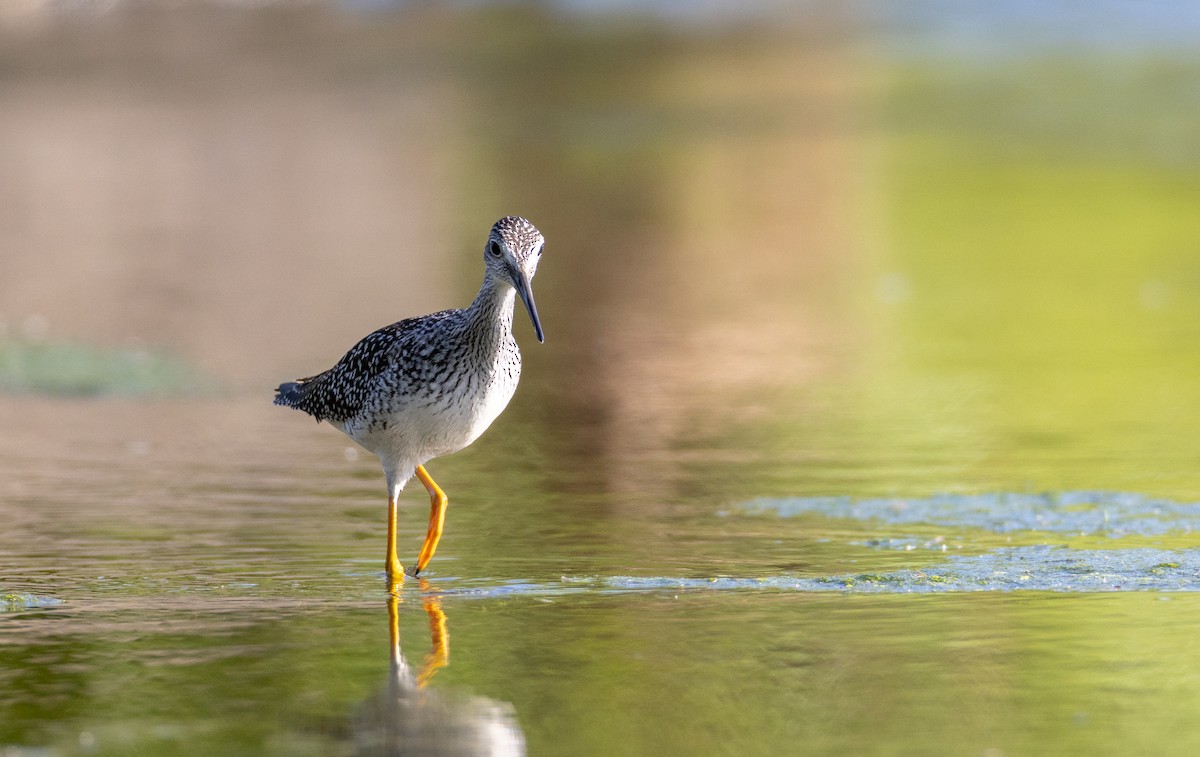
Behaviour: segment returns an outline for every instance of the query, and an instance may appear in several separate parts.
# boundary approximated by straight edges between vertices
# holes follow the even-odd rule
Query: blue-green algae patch
[[[434,593],[460,597],[491,598],[537,597],[549,602],[566,595],[585,593],[607,594],[752,591],[883,593],[949,593],[999,591],[1083,592],[1156,591],[1183,592],[1200,591],[1200,550],[1128,549],[1076,549],[1054,545],[1000,547],[980,554],[945,554],[918,566],[896,570],[813,574],[784,574],[761,576],[714,575],[710,576],[563,576],[558,581],[468,585],[452,579],[433,581]]]
[[[166,352],[131,348],[107,348],[66,341],[35,341],[20,339],[0,342],[0,392],[82,397],[91,396],[174,396],[215,393],[219,385],[186,360]]]
[[[24,593],[5,593],[0,595],[0,611],[14,611],[55,607],[62,604],[62,600],[56,598]]]
[[[623,576],[572,580],[603,591],[677,591],[778,590],[809,592],[840,591],[862,593],[933,593],[999,591],[1101,592],[1141,590],[1176,591],[1200,591],[1200,550],[1177,551],[1152,549],[1080,550],[1048,545],[1002,548],[978,555],[951,555],[925,567],[886,572],[851,573],[815,576],[786,575],[758,577],[717,576],[709,578],[652,577]]]
[[[855,591],[942,592],[985,591],[1009,591],[1102,592],[1135,590],[1200,591],[1200,550],[1165,550],[1146,548],[1106,550],[1077,550],[1059,546],[1043,545],[1001,548],[977,555],[948,555],[942,562],[919,569],[902,570],[878,576],[847,575],[818,578],[816,582]]]
[[[809,568],[762,575],[761,565],[745,574],[697,575],[699,571],[681,575],[565,576],[558,582],[448,588],[451,593],[470,593],[489,596],[530,594],[546,598],[573,593],[776,591],[870,593],[927,593],[1035,591],[1088,593],[1129,591],[1200,592],[1200,540],[1194,545],[1189,534],[1200,531],[1200,503],[1175,501],[1137,493],[1072,491],[1052,493],[999,493],[903,498],[853,499],[845,496],[757,500],[723,516],[751,515],[798,519],[805,532],[820,518],[865,524],[861,529],[833,529],[846,554],[834,564],[826,560],[807,560]],[[871,552],[909,552],[903,560],[870,557]],[[796,533],[796,550],[804,549],[804,533]]]
[[[847,497],[816,497],[755,500],[742,506],[740,512],[746,514],[772,514],[787,518],[813,514],[833,518],[859,520],[892,525],[924,524],[952,528],[976,529],[1001,534],[1036,532],[1079,535],[1130,536],[1153,536],[1200,531],[1200,502],[1178,502],[1136,493],[1069,491],[1053,493],[992,493],[967,495],[945,494],[922,498],[895,498],[855,499]]]

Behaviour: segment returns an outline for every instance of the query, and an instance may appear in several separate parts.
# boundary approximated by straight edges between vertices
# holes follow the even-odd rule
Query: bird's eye
[[[492,240],[489,245],[489,251],[492,256],[498,258],[502,256],[502,249],[500,245],[496,240]]]

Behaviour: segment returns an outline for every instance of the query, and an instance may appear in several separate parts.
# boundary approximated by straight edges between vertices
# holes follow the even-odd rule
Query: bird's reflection
[[[512,705],[459,692],[438,690],[427,686],[438,671],[449,663],[449,635],[446,616],[438,596],[429,592],[428,583],[421,581],[423,609],[428,618],[432,648],[418,672],[414,672],[402,654],[399,622],[402,599],[399,592],[390,592],[388,600],[390,651],[388,684],[362,705],[355,720],[354,735],[356,755],[525,755],[525,744]]]

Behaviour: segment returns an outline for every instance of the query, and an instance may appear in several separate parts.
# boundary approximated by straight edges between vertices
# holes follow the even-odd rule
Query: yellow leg
[[[389,492],[387,532],[387,551],[385,565],[389,589],[393,590],[403,583],[404,577],[404,569],[398,558],[396,544],[397,522],[397,498],[395,492]]]
[[[416,475],[427,490],[431,499],[431,510],[429,524],[425,540],[412,575],[417,575],[425,568],[435,552],[443,531],[444,519],[448,500],[445,494],[423,467],[419,465],[416,469]]]

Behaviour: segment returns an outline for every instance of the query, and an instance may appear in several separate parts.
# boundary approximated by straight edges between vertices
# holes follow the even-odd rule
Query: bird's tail
[[[306,381],[302,380],[295,382],[287,382],[280,385],[277,389],[277,393],[272,404],[300,409],[303,406],[306,395]]]

